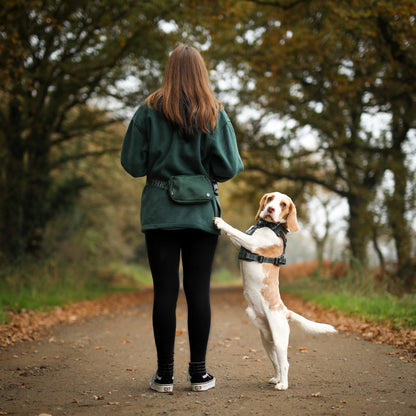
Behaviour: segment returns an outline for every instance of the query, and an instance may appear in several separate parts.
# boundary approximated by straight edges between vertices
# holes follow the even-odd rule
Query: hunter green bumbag
[[[181,204],[200,204],[212,201],[214,194],[213,185],[210,179],[204,175],[180,175],[176,176],[172,176],[169,181],[169,186],[168,190],[170,198],[175,202]]]

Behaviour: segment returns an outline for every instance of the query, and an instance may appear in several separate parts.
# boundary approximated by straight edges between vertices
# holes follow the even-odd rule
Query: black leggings
[[[211,320],[210,297],[210,280],[212,264],[218,237],[219,236],[202,231],[191,229],[180,229],[176,230],[153,230],[145,232],[148,257],[153,279],[154,292],[153,315],[153,328],[158,360],[158,364],[167,364],[173,362],[174,347],[176,328],[176,307],[179,290],[179,270],[180,254],[182,254],[183,274],[183,285],[188,307],[188,328],[191,362],[201,362],[205,360]]]

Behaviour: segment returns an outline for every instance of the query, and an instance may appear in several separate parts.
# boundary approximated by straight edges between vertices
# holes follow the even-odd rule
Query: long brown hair
[[[205,133],[212,132],[217,124],[218,111],[223,109],[222,104],[216,99],[211,88],[207,69],[201,54],[193,47],[186,45],[180,45],[174,49],[169,58],[164,73],[164,78],[161,87],[145,99],[147,104],[159,111],[178,129],[181,136],[188,140],[194,137],[198,130]]]

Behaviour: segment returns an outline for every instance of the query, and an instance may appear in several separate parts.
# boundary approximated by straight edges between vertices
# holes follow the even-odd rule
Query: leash
[[[257,224],[249,228],[246,232],[246,234],[251,235],[257,230],[261,228],[267,227],[271,229],[278,237],[282,238],[284,247],[283,248],[283,254],[276,258],[262,256],[251,252],[245,248],[241,246],[238,258],[241,260],[250,261],[255,261],[261,263],[270,263],[278,266],[286,264],[285,254],[287,241],[285,232],[288,232],[279,222],[278,224],[269,222],[262,219],[260,219]]]

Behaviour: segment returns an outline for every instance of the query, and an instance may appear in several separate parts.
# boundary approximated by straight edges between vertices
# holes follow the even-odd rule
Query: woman
[[[175,311],[179,289],[179,261],[182,254],[183,274],[183,284],[188,310],[188,328],[190,349],[189,378],[193,391],[207,390],[215,386],[215,378],[206,371],[205,360],[211,320],[210,301],[210,282],[211,268],[219,232],[213,224],[213,217],[220,214],[218,196],[205,203],[181,205],[172,200],[168,193],[169,180],[176,175],[204,175],[212,181],[224,182],[243,170],[232,125],[220,102],[216,99],[211,89],[207,69],[199,52],[193,47],[180,45],[172,52],[166,65],[162,86],[145,100],[133,116],[124,139],[121,155],[121,162],[126,171],[134,177],[147,176],[147,182],[142,194],[140,219],[145,238],[154,287],[153,326],[157,355],[157,370],[149,383],[152,389],[161,392],[173,392],[173,380],[174,346],[176,327]]]

